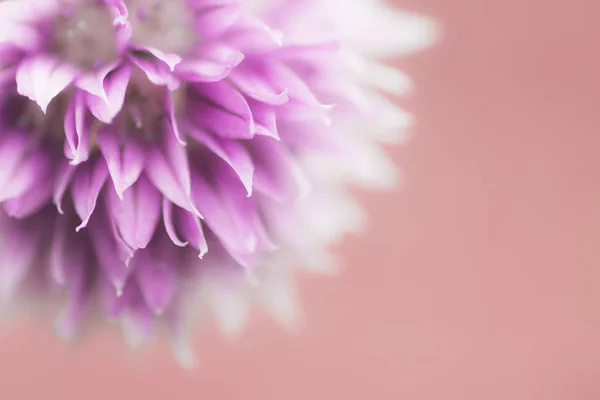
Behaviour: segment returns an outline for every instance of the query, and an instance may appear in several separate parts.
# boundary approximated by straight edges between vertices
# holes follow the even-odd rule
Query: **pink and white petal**
[[[17,89],[20,94],[27,97],[38,104],[44,113],[45,113],[50,102],[55,97],[77,78],[80,72],[77,69],[54,58],[46,55],[39,55],[25,59],[19,66],[16,73],[16,77]]]
[[[245,54],[261,54],[270,53],[278,49],[282,46],[282,42],[283,36],[282,32],[272,28],[264,22],[254,17],[246,15],[239,20],[234,28],[225,33],[221,40],[239,49]]]
[[[222,64],[212,61],[203,59],[189,59],[181,62],[177,67],[176,74],[184,80],[191,82],[216,82],[226,78],[233,68],[230,65]]]

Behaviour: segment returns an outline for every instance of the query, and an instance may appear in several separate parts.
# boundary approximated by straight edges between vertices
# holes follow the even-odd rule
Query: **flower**
[[[132,345],[146,341],[156,331],[164,327],[177,357],[184,363],[191,362],[184,338],[198,306],[211,309],[224,333],[235,334],[242,326],[251,300],[258,300],[282,323],[292,328],[298,319],[291,269],[299,264],[323,271],[334,267],[326,247],[345,232],[360,228],[361,211],[345,191],[346,184],[392,185],[396,168],[383,156],[378,143],[406,130],[411,118],[391,104],[380,90],[403,93],[411,83],[402,73],[373,60],[417,49],[433,40],[434,26],[422,17],[396,12],[374,0],[259,0],[7,0],[0,2],[0,265],[0,294],[5,308],[62,309],[55,326],[60,337],[71,338],[86,321],[117,320]]]

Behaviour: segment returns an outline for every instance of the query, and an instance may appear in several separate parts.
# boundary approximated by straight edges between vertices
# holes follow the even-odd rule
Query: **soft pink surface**
[[[600,3],[596,1],[501,0],[402,0],[397,3],[432,15],[444,23],[446,38],[437,48],[402,63],[416,80],[418,92],[405,104],[420,120],[411,144],[390,150],[405,172],[405,187],[390,195],[362,194],[373,220],[368,234],[345,241],[342,252],[350,267],[342,278],[301,277],[307,322],[303,333],[288,337],[260,312],[247,332],[238,342],[224,341],[209,325],[194,343],[201,358],[200,370],[192,373],[179,370],[164,348],[129,357],[113,334],[102,331],[80,346],[66,346],[56,341],[47,327],[29,321],[0,340],[0,399],[179,399],[300,399],[407,399],[484,400],[557,399],[592,400],[600,398],[600,83],[600,59],[598,49]]]

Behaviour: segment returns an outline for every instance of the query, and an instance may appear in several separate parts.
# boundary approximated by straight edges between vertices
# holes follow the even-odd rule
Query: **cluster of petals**
[[[411,51],[431,40],[433,29],[426,20],[407,14],[398,14],[375,1],[245,0],[0,0],[0,294],[4,308],[27,307],[35,309],[63,305],[55,326],[62,337],[71,338],[86,319],[119,320],[131,342],[143,341],[163,327],[179,355],[190,318],[201,307],[209,307],[226,333],[238,332],[246,317],[250,298],[263,303],[283,324],[292,325],[298,319],[290,267],[300,265],[326,270],[331,262],[326,246],[345,232],[359,227],[363,215],[345,191],[346,184],[388,185],[394,182],[394,170],[377,143],[403,133],[411,119],[379,92],[381,88],[401,94],[411,82],[400,72],[373,62],[373,58]]]

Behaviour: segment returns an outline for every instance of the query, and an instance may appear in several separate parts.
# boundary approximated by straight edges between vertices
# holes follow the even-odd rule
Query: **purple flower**
[[[85,320],[119,320],[132,344],[141,343],[164,327],[178,357],[186,362],[185,334],[199,307],[210,308],[224,332],[232,335],[242,327],[250,300],[258,300],[282,323],[292,328],[298,319],[290,268],[300,265],[326,271],[334,267],[326,247],[341,234],[359,227],[363,216],[343,188],[348,184],[388,185],[394,182],[394,169],[376,144],[404,132],[411,119],[391,104],[379,90],[404,93],[411,82],[399,72],[373,60],[416,49],[433,39],[433,26],[424,18],[392,11],[375,1],[307,0],[7,0],[0,3],[0,295],[7,310],[63,308],[55,324],[60,337],[71,338]]]

